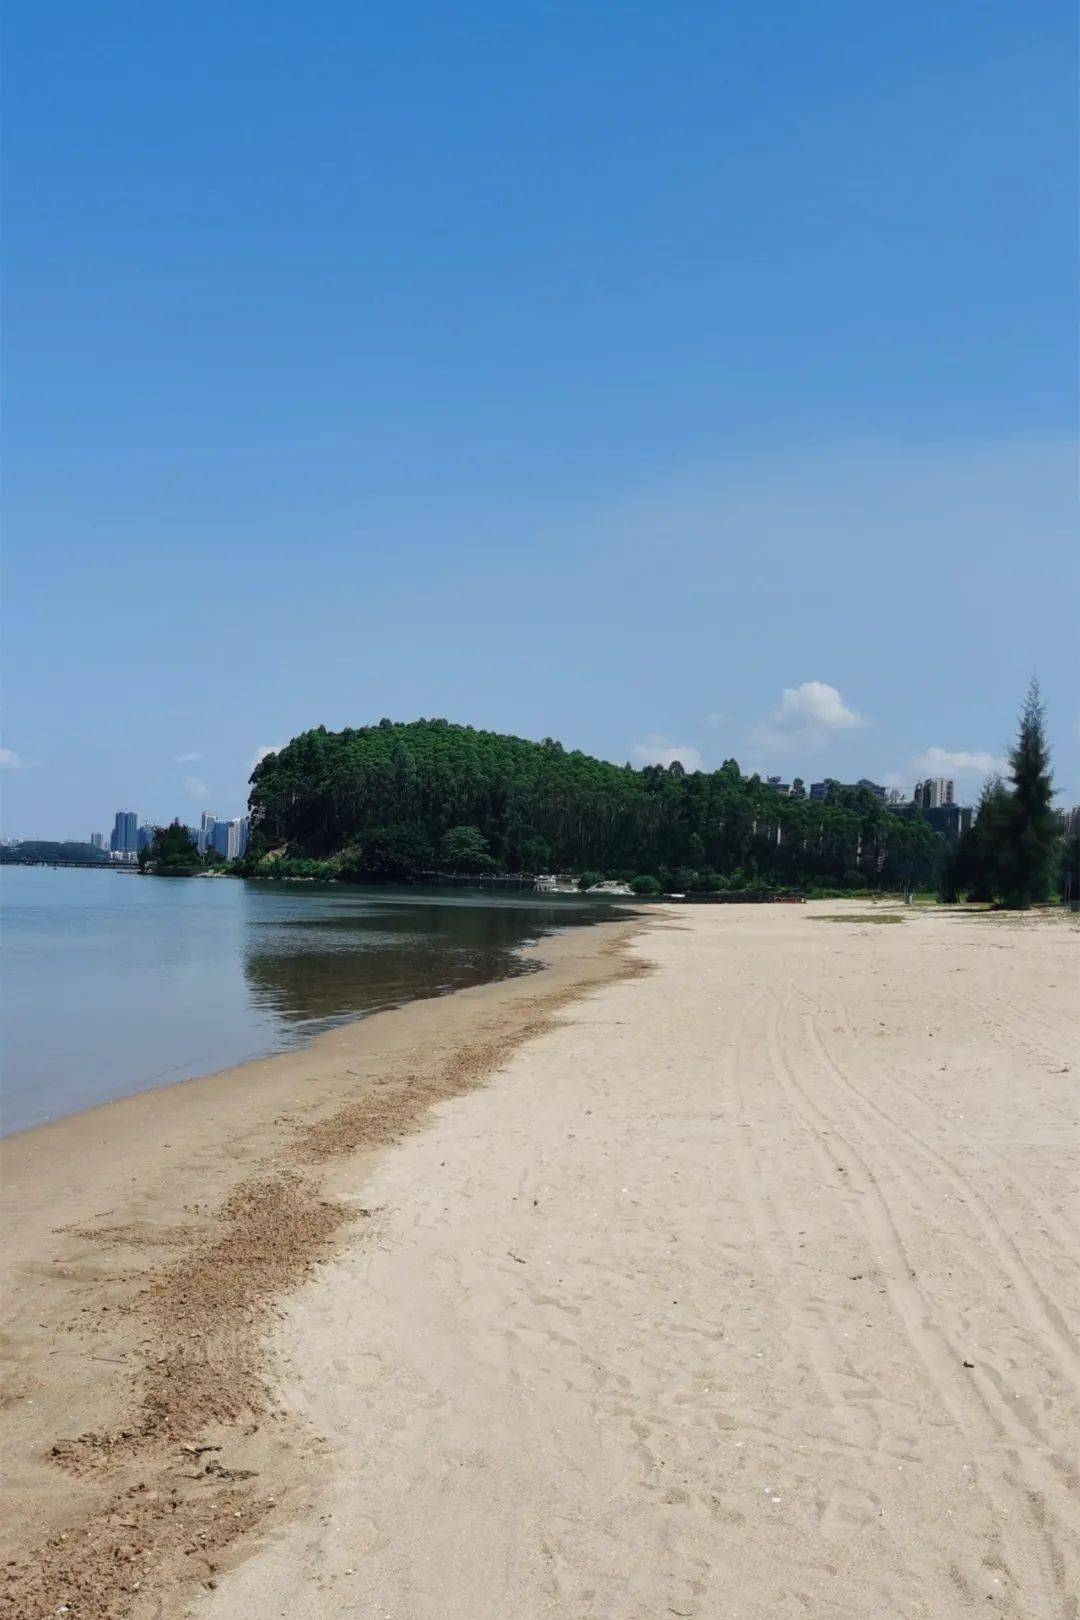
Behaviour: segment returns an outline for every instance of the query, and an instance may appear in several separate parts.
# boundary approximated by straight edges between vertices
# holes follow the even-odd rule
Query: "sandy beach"
[[[5,1620],[44,1616],[438,1620],[699,1617],[1075,1617],[1080,1591],[1079,929],[1068,917],[1007,917],[846,901],[800,906],[658,906],[645,922],[575,931],[548,945],[546,972],[403,1009],[326,1036],[311,1049],[109,1106],[4,1144],[8,1380],[0,1416],[11,1514],[5,1532]]]

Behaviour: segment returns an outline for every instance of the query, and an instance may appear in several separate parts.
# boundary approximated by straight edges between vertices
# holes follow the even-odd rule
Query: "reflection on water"
[[[243,963],[254,1001],[292,1023],[327,1023],[358,1012],[379,1010],[422,995],[431,995],[527,970],[528,964],[514,953],[524,940],[543,931],[544,923],[530,915],[524,928],[522,913],[501,903],[485,907],[439,905],[376,905],[364,913],[260,923],[252,930]],[[565,916],[546,920],[546,927],[566,920]]]
[[[613,907],[584,900],[439,890],[394,890],[196,880],[159,880],[106,871],[5,868],[2,874],[4,924],[3,1129],[9,1132],[92,1104],[294,1046],[336,1022],[530,969],[518,948],[549,930],[618,915]]]

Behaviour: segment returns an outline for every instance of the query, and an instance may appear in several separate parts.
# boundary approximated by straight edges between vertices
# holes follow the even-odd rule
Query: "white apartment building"
[[[937,778],[929,778],[915,785],[914,803],[924,809],[939,808],[954,803],[954,783],[953,779]]]

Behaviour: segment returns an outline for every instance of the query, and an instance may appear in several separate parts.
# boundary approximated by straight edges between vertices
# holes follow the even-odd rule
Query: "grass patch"
[[[901,924],[906,920],[903,915],[895,912],[884,912],[882,913],[850,914],[828,914],[812,919],[822,921],[836,923],[867,924],[883,925],[890,924]]]

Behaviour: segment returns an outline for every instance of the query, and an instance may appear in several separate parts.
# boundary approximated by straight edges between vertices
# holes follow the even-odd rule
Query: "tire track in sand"
[[[832,1058],[811,1013],[804,1023],[824,1068],[854,1101],[911,1142],[958,1191],[957,1197],[970,1208],[1016,1296],[1023,1300],[1034,1319],[1041,1317],[1052,1342],[1039,1341],[1043,1364],[1056,1363],[1075,1397],[1080,1391],[1080,1379],[1076,1378],[1077,1342],[1062,1314],[1045,1293],[1012,1240],[999,1223],[988,1201],[949,1160],[856,1087]],[[1080,1566],[1080,1539],[1064,1510],[1063,1491],[1076,1491],[1078,1479],[1076,1462],[1055,1452],[1051,1437],[1044,1432],[1033,1410],[1012,1399],[999,1372],[988,1364],[978,1369],[994,1392],[986,1404],[1010,1431],[1013,1444],[1006,1453],[1019,1474],[1029,1476],[1033,1470],[1043,1476],[1040,1489],[1029,1478],[1015,1480],[1003,1473],[1003,1482],[1024,1494],[1037,1533],[1046,1548],[1047,1567],[1053,1572],[1054,1584],[1067,1594],[1064,1614],[1076,1614],[1076,1599],[1068,1594],[1062,1550],[1047,1520],[1053,1519],[1074,1545],[1076,1561]],[[917,1180],[933,1202],[933,1189],[925,1174],[910,1178],[910,1160],[901,1152],[897,1155],[883,1154],[895,1170],[905,1166],[905,1179]],[[838,1003],[846,1028],[851,1028],[846,1007]],[[818,1005],[802,990],[795,991],[814,1008]],[[1047,1482],[1045,1464],[1060,1476]],[[1009,1298],[1009,1288],[994,1291],[999,1299]],[[1030,1440],[1018,1431],[1027,1429]]]
[[[1045,1349],[1048,1356],[1056,1359],[1076,1395],[1080,1398],[1080,1346],[1058,1306],[1048,1296],[1010,1235],[1005,1231],[987,1199],[964,1173],[915,1131],[898,1120],[853,1083],[827,1049],[816,1021],[821,1009],[804,991],[796,990],[815,1010],[804,1021],[809,1040],[823,1068],[853,1101],[853,1107],[863,1109],[880,1119],[886,1126],[910,1142],[956,1191],[974,1215],[1003,1272],[1034,1318],[1041,1318],[1051,1342]],[[905,1164],[905,1174],[910,1175],[910,1162],[898,1154],[891,1157],[894,1165]],[[933,1188],[924,1176],[923,1187],[933,1196]],[[1047,1438],[1038,1434],[1037,1438],[1049,1445]]]
[[[1070,1018],[1068,1014],[1046,1006],[1030,995],[1014,986],[1009,986],[1009,994],[1014,1001],[1026,1002],[1033,1011],[1025,1015],[1031,1017],[1055,1034],[1070,1040],[1080,1042],[1080,1019]],[[988,988],[991,994],[995,993],[994,986],[987,986],[983,980],[984,988]]]
[[[996,1027],[1020,1042],[1041,1047],[1050,1056],[1062,1064],[1070,1065],[1075,1058],[1075,1053],[1067,1055],[1041,1035],[1023,1027],[1023,1021],[1037,1022],[1014,1007],[1012,1019],[1004,1015],[999,1006],[992,1008],[950,986],[948,991],[951,995],[989,1024]]]
[[[725,1078],[737,1111],[730,1134],[730,1148],[744,1204],[754,1231],[759,1252],[763,1255],[773,1280],[773,1298],[783,1302],[801,1350],[831,1411],[844,1411],[846,1419],[855,1409],[863,1429],[858,1448],[874,1452],[882,1443],[882,1429],[876,1413],[869,1405],[854,1406],[838,1378],[839,1346],[817,1317],[794,1301],[784,1279],[797,1252],[797,1239],[788,1231],[774,1201],[765,1192],[768,1183],[747,1141],[750,1129],[746,1099],[741,1077],[747,1029],[754,1014],[764,1008],[767,992],[761,990],[740,1012],[726,1049]],[[777,1251],[776,1232],[785,1232],[785,1254]]]
[[[995,1162],[1017,1190],[1024,1196],[1034,1217],[1046,1234],[1052,1237],[1066,1257],[1072,1260],[1080,1247],[1080,1225],[1071,1226],[1054,1212],[1047,1209],[1040,1191],[1016,1166],[1012,1159],[995,1147],[977,1132],[950,1114],[949,1129],[962,1137],[982,1156]],[[886,1077],[890,1090],[902,1094],[935,1123],[939,1123],[937,1112],[897,1065],[873,1052],[872,1047],[855,1029],[845,1004],[833,997],[833,1005],[846,1039],[868,1065]],[[807,996],[813,1007],[818,1005]]]
[[[893,1209],[870,1162],[871,1154],[856,1145],[850,1128],[843,1130],[805,1090],[783,1050],[782,1020],[796,988],[789,979],[783,999],[770,988],[765,992],[773,1007],[768,1030],[768,1052],[776,1076],[813,1141],[824,1172],[831,1176],[842,1176],[862,1192],[861,1211],[881,1265],[888,1298],[937,1401],[971,1449],[973,1474],[1003,1547],[1009,1551],[1005,1563],[1018,1592],[1041,1591],[1047,1614],[1052,1602],[1065,1620],[1076,1620],[1076,1601],[1065,1585],[1063,1554],[1046,1522],[1048,1494],[1054,1500],[1061,1489],[1058,1479],[1047,1471],[1042,1458],[1030,1456],[1030,1435],[1016,1432],[1016,1416],[998,1396],[992,1399],[986,1386],[973,1383],[962,1369],[963,1359],[918,1278]],[[1013,1466],[1025,1477],[1021,1496],[1031,1532],[1021,1541],[1014,1516],[1017,1488],[1000,1470],[1000,1455],[1003,1445]],[[984,1468],[1007,1487],[1003,1503],[984,1481]],[[901,1183],[905,1178],[903,1162],[886,1161]],[[832,1149],[832,1140],[843,1146],[846,1162],[842,1163]],[[1041,1477],[1038,1486],[1029,1478],[1032,1471]]]

